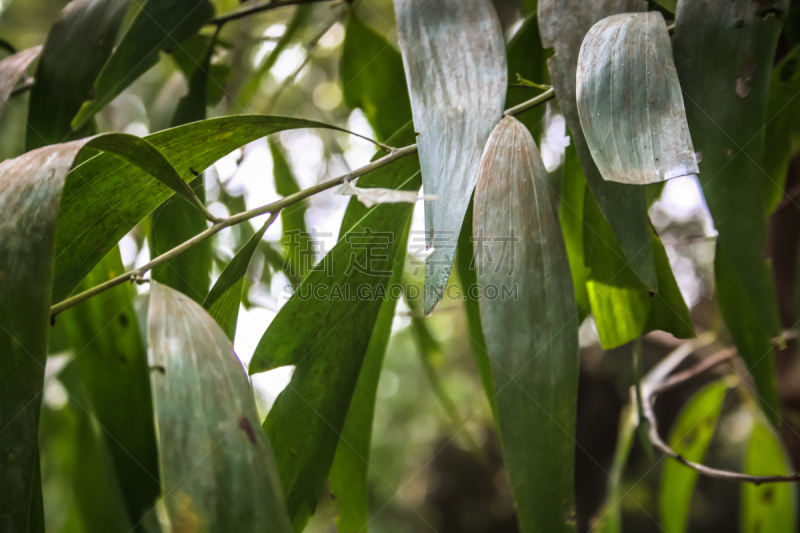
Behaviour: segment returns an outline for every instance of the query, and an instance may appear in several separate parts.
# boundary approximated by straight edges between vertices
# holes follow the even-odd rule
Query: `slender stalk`
[[[546,102],[555,97],[555,92],[552,87],[540,95],[532,99],[522,103],[505,111],[504,116],[514,116]]]
[[[223,229],[268,213],[272,215],[271,219],[275,218],[280,210],[314,195],[355,179],[393,162],[417,152],[417,144],[397,149],[377,143],[379,147],[389,152],[387,155],[351,172],[300,191],[270,204],[221,219],[215,217],[212,226],[189,240],[152,260],[147,264],[51,306],[51,318],[68,309],[92,297],[127,281],[138,281],[147,272],[216,234]],[[533,99],[507,111],[505,115],[514,115],[547,101],[553,97],[553,89]],[[285,1],[282,5],[288,5]]]
[[[302,5],[306,4],[326,2],[332,0],[287,0],[283,1],[267,0],[268,1],[259,2],[249,6],[219,16],[211,20],[210,24],[221,26],[228,22],[259,13],[274,10],[282,7]]]

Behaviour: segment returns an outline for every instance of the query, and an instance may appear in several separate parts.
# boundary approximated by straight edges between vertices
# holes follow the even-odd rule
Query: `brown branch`
[[[765,483],[788,482],[800,482],[800,471],[790,475],[757,476],[713,468],[688,460],[673,450],[659,435],[657,420],[653,408],[656,398],[659,393],[672,388],[697,376],[709,369],[733,357],[738,352],[733,348],[727,348],[705,359],[693,367],[675,375],[670,379],[664,379],[660,382],[642,384],[642,415],[650,424],[649,436],[653,446],[672,459],[697,472],[708,477],[722,480],[759,485]],[[696,350],[685,350],[685,354],[681,354],[684,359]],[[678,365],[679,361],[673,367]]]

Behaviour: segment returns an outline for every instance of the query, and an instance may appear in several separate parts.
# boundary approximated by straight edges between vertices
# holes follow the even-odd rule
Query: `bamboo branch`
[[[51,320],[60,313],[92,297],[127,281],[141,281],[145,273],[169,260],[199,243],[213,236],[223,229],[269,213],[272,221],[282,209],[319,193],[355,179],[393,162],[417,152],[416,144],[397,149],[377,143],[383,149],[389,151],[387,155],[351,172],[300,191],[275,202],[222,219],[215,218],[211,226],[191,239],[157,257],[144,265],[51,306],[50,310]],[[505,115],[515,115],[549,100],[554,96],[551,90],[507,111]]]
[[[331,1],[332,0],[287,0],[283,1],[267,0],[268,1],[259,2],[249,6],[219,16],[211,20],[208,24],[214,24],[222,27],[225,23],[259,13],[274,10],[283,7],[294,6]]]
[[[546,102],[555,97],[555,92],[552,87],[540,95],[534,98],[507,110],[504,114],[506,116],[514,116]]]
[[[650,439],[653,445],[667,456],[689,468],[705,476],[717,479],[742,483],[751,483],[758,485],[765,483],[786,482],[800,482],[800,471],[790,475],[757,476],[713,468],[688,460],[676,452],[667,444],[663,441],[659,434],[657,421],[653,408],[656,398],[659,393],[677,386],[695,377],[738,354],[735,348],[727,348],[708,357],[693,367],[675,375],[669,380],[665,375],[663,380],[649,383],[643,383],[641,404],[644,418],[650,422]],[[696,350],[684,350],[679,359],[675,361],[673,368]]]

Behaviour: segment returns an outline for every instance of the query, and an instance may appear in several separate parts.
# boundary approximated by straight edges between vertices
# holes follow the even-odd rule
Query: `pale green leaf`
[[[424,191],[438,199],[425,201],[425,224],[427,244],[433,250],[426,260],[425,312],[430,313],[442,298],[450,273],[455,253],[457,239],[476,181],[481,154],[492,129],[501,118],[506,97],[507,67],[502,31],[495,11],[489,0],[395,0],[399,37],[411,100],[415,129],[419,134],[418,141]]]
[[[741,518],[741,533],[790,533],[797,531],[796,501],[797,495],[796,486],[792,483],[769,483],[758,485],[744,482],[741,486],[742,505]],[[790,475],[795,471],[782,445],[778,434],[766,423],[756,420],[747,448],[744,472],[750,475]]]
[[[720,380],[707,385],[695,394],[689,402],[682,409],[670,432],[669,446],[684,459],[698,463],[702,463],[715,431],[726,393],[731,386],[727,380]],[[660,524],[667,533],[681,533],[687,531],[694,490],[699,474],[694,470],[672,459],[665,459],[659,494]]]
[[[604,180],[637,185],[654,183],[699,172],[689,132],[680,85],[672,56],[670,39],[663,16],[657,10],[652,12],[615,15],[605,18],[593,26],[584,39],[578,61],[577,90],[577,106],[585,138],[599,172]]]
[[[475,236],[477,281],[485,289],[491,285],[516,292],[516,298],[481,298],[480,304],[481,317],[496,387],[500,431],[506,469],[510,478],[521,531],[574,531],[574,436],[576,420],[578,373],[578,325],[568,261],[556,208],[555,196],[548,183],[546,171],[533,138],[524,126],[512,117],[507,117],[494,129],[482,158],[475,198],[473,229]],[[509,237],[514,253],[503,254],[501,248]]]
[[[188,297],[161,284],[152,282],[148,315],[148,336],[150,364],[154,367],[151,378],[158,428],[159,451],[166,508],[174,531],[190,530],[287,533],[292,530],[287,516],[269,441],[261,430],[251,387],[241,363],[234,354],[231,342],[209,314]]]

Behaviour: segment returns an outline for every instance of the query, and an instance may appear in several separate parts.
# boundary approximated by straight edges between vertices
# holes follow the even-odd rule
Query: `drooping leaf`
[[[767,483],[756,486],[750,483],[741,483],[742,503],[741,526],[742,533],[759,533],[763,532],[778,533],[789,533],[797,530],[796,502],[796,486],[791,483]],[[744,469],[745,473],[751,475],[789,475],[795,471],[776,433],[765,421],[757,420],[755,424],[748,444]]]
[[[800,150],[800,137],[797,132],[800,125],[800,100],[796,96],[800,89],[800,46],[796,46],[773,70],[770,81],[766,120],[764,168],[769,178],[762,181],[764,189],[764,208],[767,216],[773,212],[783,197],[789,162]]]
[[[485,291],[480,303],[481,317],[496,387],[500,430],[506,468],[510,478],[521,531],[574,531],[573,448],[576,419],[578,372],[578,324],[567,256],[557,214],[555,197],[547,181],[547,174],[533,138],[524,126],[512,117],[506,117],[493,131],[482,158],[475,198],[473,229],[475,233],[477,279]],[[489,286],[515,294],[516,298],[488,297]]]
[[[73,363],[80,389],[85,391],[87,401],[78,400],[102,429],[102,437],[112,460],[115,477],[119,484],[130,524],[138,524],[151,509],[160,493],[158,458],[156,445],[146,348],[143,344],[133,303],[137,292],[128,284],[123,284],[82,303],[57,318],[64,321],[75,354]],[[88,289],[121,274],[124,270],[119,251],[115,249],[98,264],[80,285],[80,289]]]
[[[779,398],[772,336],[756,318],[757,312],[751,300],[748,296],[726,249],[717,241],[714,260],[715,280],[715,289],[720,312],[735,345],[755,383],[759,403],[766,417],[778,428],[781,424],[781,403]]]
[[[244,281],[250,262],[269,225],[265,224],[260,230],[253,235],[245,245],[233,258],[222,273],[203,303],[204,307],[220,326],[232,343],[235,334]]]
[[[566,148],[562,170],[559,214],[572,277],[579,323],[582,323],[591,310],[589,298],[586,285],[590,271],[586,265],[584,250],[584,205],[587,186],[586,178],[573,142]]]
[[[217,105],[225,95],[225,86],[232,73],[232,68],[222,59],[218,61],[212,61],[215,52],[219,49],[227,49],[231,47],[217,36],[198,33],[185,41],[177,48],[173,50],[170,55],[187,79],[191,80],[205,61],[209,61],[204,77],[208,79],[206,94],[206,105],[212,107]],[[179,125],[174,120],[172,125]]]
[[[148,321],[150,363],[156,370],[150,373],[158,426],[158,436],[166,507],[174,530],[240,531],[288,533],[291,529],[286,513],[269,441],[260,428],[251,386],[229,340],[210,315],[188,297],[161,284],[152,282]]]
[[[293,17],[274,47],[263,61],[242,86],[235,99],[240,108],[246,108],[248,104],[257,93],[262,83],[264,76],[266,76],[275,64],[280,55],[305,28],[308,24],[313,10],[314,5],[299,5],[295,10]]]
[[[397,302],[396,295],[390,293],[381,305],[379,313],[373,329],[336,452],[329,476],[331,493],[335,496],[339,506],[339,516],[337,520],[338,531],[357,531],[366,533],[369,520],[369,505],[368,474],[370,470],[370,458],[373,420],[377,390],[384,358],[391,334],[393,321]],[[396,259],[389,286],[397,286],[401,282],[404,262]]]
[[[402,57],[385,38],[366,25],[351,8],[348,17],[340,64],[340,73],[345,102],[350,109],[362,108],[379,139],[383,141],[411,120],[412,115],[403,65]]]
[[[204,215],[183,197],[173,196],[157,208],[152,214],[149,245],[151,257],[156,257],[187,241],[207,228],[207,222]],[[199,303],[203,302],[209,291],[212,260],[212,240],[205,240],[152,270],[152,279],[176,289]],[[179,102],[172,118],[172,126],[175,127],[206,119],[207,90],[211,58],[215,44],[214,38],[207,45],[204,55],[189,79],[189,91]],[[192,196],[196,197],[201,203],[205,204],[205,192],[203,176],[199,175],[187,185],[178,174],[179,182],[193,191]]]
[[[72,446],[71,469],[67,473],[71,478],[72,495],[80,514],[83,525],[88,532],[130,533],[132,529],[143,517],[135,515],[132,519],[122,493],[126,487],[109,467],[107,444],[111,441],[103,436],[105,428],[93,409],[91,400],[76,364],[70,363],[60,372],[58,377],[68,395],[69,410],[74,419],[74,426],[68,436],[73,440]],[[155,487],[158,496],[158,474],[156,470]],[[145,391],[148,395],[149,404],[149,384]],[[152,412],[149,421],[152,427]],[[145,380],[149,378],[145,370]],[[121,419],[117,424],[126,422]],[[154,436],[151,427],[150,434]]]
[[[683,408],[670,432],[669,445],[678,454],[690,461],[701,463],[711,442],[723,404],[723,400],[730,387],[729,382],[723,379],[707,385],[695,394]],[[699,474],[695,471],[673,460],[667,459],[664,465],[659,494],[660,524],[667,533],[681,533],[687,531],[694,490]]]
[[[0,114],[17,83],[25,72],[30,63],[36,59],[41,51],[41,46],[37,46],[17,53],[3,59],[0,63]]]
[[[654,292],[659,289],[655,263],[649,243],[650,233],[645,190],[603,180],[593,160],[581,126],[576,99],[576,82],[577,64],[581,45],[586,34],[596,22],[613,14],[644,11],[647,3],[641,0],[603,0],[599,2],[587,2],[583,0],[542,0],[539,4],[539,26],[545,47],[555,47],[555,54],[549,61],[549,68],[559,105],[571,134],[571,139],[576,148],[588,182],[604,216],[608,221],[630,267],[648,289]]]
[[[327,479],[358,378],[381,307],[385,300],[387,286],[398,258],[404,256],[412,206],[407,204],[381,204],[370,209],[354,224],[322,262],[309,273],[270,325],[256,348],[249,370],[251,374],[286,365],[297,365],[291,382],[276,400],[264,424],[275,448],[278,467],[290,514],[296,531],[301,530],[314,510]],[[408,156],[367,176],[384,185],[391,183],[400,190],[414,190],[420,187],[418,159]]]
[[[0,468],[4,473],[4,482],[0,488],[0,523],[14,531],[28,531],[32,495],[41,494],[32,481],[38,470],[37,433],[47,347],[53,274],[54,235],[59,208],[59,202],[67,173],[82,147],[89,147],[110,151],[130,162],[152,168],[158,164],[153,153],[144,147],[138,138],[123,134],[109,134],[92,138],[44,147],[0,163],[0,204],[2,236],[0,243],[0,294],[7,295],[7,303],[0,311],[0,377],[0,423],[4,428],[4,437],[0,441]]]
[[[115,244],[139,222],[172,194],[169,189],[143,171],[130,164],[108,155],[99,155],[72,170],[65,185],[56,237],[56,256],[53,289],[53,301],[63,300]],[[216,161],[237,148],[257,139],[279,131],[308,127],[337,128],[317,122],[302,119],[270,116],[245,115],[221,117],[170,129],[147,136],[145,140],[161,151],[174,166],[184,181],[189,181]]]
[[[621,410],[615,452],[609,475],[606,501],[599,513],[599,519],[594,528],[597,533],[622,533],[622,502],[624,489],[622,484],[624,471],[633,443],[638,420],[636,404],[628,404]]]
[[[214,16],[214,6],[207,0],[147,0],[138,13],[118,45],[100,72],[94,84],[90,99],[85,101],[72,121],[73,128],[79,129],[126,88],[158,62],[160,51],[165,51],[178,46],[194,34]]]
[[[547,53],[542,44],[534,5],[531,11],[534,15],[527,18],[523,24],[509,42],[507,47],[508,81],[510,85],[506,98],[505,108],[509,109],[530,99],[536,94],[536,89],[515,86],[519,83],[518,77],[540,84],[548,84],[550,80],[547,64]],[[536,141],[540,139],[544,130],[546,106],[537,106],[516,116],[529,130]]]
[[[637,185],[654,183],[699,172],[689,132],[680,85],[672,56],[670,39],[663,16],[657,10],[645,13],[624,14],[607,17],[593,26],[584,39],[578,61],[577,88],[577,106],[585,138],[599,172],[604,180]]]
[[[770,77],[778,38],[782,25],[779,14],[788,12],[789,0],[767,2],[698,0],[680,3],[677,10],[673,46],[676,65],[685,99],[687,116],[694,145],[700,156],[700,182],[718,234],[717,246],[725,248],[737,277],[756,312],[748,320],[760,323],[771,337],[781,333],[773,279],[763,255],[766,241],[766,223],[763,198],[763,182],[769,178],[762,169],[764,162],[764,130]]]
[[[651,293],[636,275],[628,264],[608,222],[603,216],[590,188],[586,188],[584,203],[584,249],[586,265],[590,269],[586,283],[587,292],[603,349],[609,349],[623,345],[651,331],[664,330],[679,338],[690,338],[695,336],[693,324],[687,307],[676,281],[663,245],[651,228],[648,246],[655,260],[658,283],[660,288],[659,293]]]
[[[50,29],[35,75],[35,83],[31,90],[27,122],[26,145],[27,150],[83,137],[89,134],[88,128],[83,128],[79,131],[72,130],[71,121],[89,95],[96,78],[112,51],[117,35],[130,2],[126,0],[73,0],[64,8],[59,18]]]
[[[435,195],[439,199],[425,201],[425,220],[427,247],[434,249],[426,259],[425,313],[430,313],[442,298],[454,258],[457,239],[476,181],[481,154],[491,131],[501,118],[506,95],[507,69],[502,31],[493,7],[488,0],[395,0],[398,31],[411,100],[415,129],[419,132],[418,143],[425,193]]]
[[[297,286],[312,268],[314,261],[314,252],[313,239],[306,226],[306,201],[301,201],[289,206],[281,211],[281,218],[283,233],[282,242],[286,255],[284,271],[293,285]],[[276,191],[280,195],[284,197],[300,192],[300,188],[288,163],[278,143],[274,140],[269,142],[270,152],[272,157]]]
[[[464,305],[467,322],[467,331],[475,363],[479,373],[486,398],[490,405],[495,426],[498,422],[497,403],[491,365],[481,322],[479,302],[477,296],[477,278],[474,261],[473,230],[474,197],[468,208],[459,238],[456,259],[457,273],[461,282]]]

